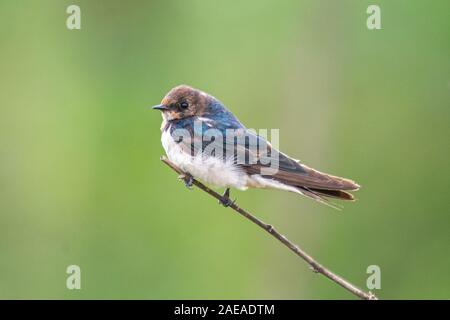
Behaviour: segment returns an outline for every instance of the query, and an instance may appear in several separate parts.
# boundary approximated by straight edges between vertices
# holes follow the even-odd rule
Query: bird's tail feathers
[[[344,191],[336,190],[326,190],[314,189],[302,186],[298,187],[299,192],[305,196],[331,207],[337,210],[341,211],[343,208],[343,206],[333,202],[328,198],[334,198],[342,200],[354,200],[353,195]]]

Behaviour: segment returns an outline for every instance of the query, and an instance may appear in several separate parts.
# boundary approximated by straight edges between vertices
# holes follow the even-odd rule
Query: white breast
[[[183,150],[174,140],[170,134],[170,128],[162,132],[161,142],[170,161],[171,161],[183,170],[206,183],[218,187],[232,187],[243,190],[247,189],[247,174],[237,167],[230,161],[226,161],[210,156],[204,156],[200,154],[192,156],[185,152]]]

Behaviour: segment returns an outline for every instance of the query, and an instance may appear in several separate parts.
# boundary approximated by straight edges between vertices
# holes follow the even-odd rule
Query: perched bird
[[[162,112],[163,122],[161,127],[162,135],[161,141],[169,160],[189,175],[183,177],[187,186],[192,185],[192,177],[214,186],[226,188],[222,203],[225,207],[232,203],[229,196],[229,188],[233,187],[242,190],[249,188],[268,188],[279,189],[298,193],[323,203],[332,205],[327,198],[334,198],[344,200],[354,200],[353,195],[348,191],[355,191],[359,189],[359,185],[350,180],[317,171],[280,152],[262,137],[249,130],[218,100],[209,94],[185,85],[181,85],[171,89],[159,104],[152,108]]]

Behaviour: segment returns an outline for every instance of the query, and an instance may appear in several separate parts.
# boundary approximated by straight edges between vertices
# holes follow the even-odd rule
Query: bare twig
[[[343,278],[335,274],[320,264],[312,257],[277,231],[273,226],[265,223],[257,218],[247,211],[241,208],[236,203],[232,203],[228,206],[266,231],[286,246],[297,255],[307,262],[315,273],[319,273],[323,275],[344,288],[359,298],[367,300],[377,300],[377,297],[371,292],[365,292],[360,289]],[[194,178],[191,183],[220,201],[226,201],[223,196],[206,186]],[[160,158],[162,161],[180,175],[188,175],[184,172],[164,156]]]

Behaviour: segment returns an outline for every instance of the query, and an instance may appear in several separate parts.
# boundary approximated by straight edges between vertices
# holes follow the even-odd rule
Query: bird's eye
[[[189,107],[189,106],[188,102],[181,102],[180,104],[181,108],[186,109]]]

